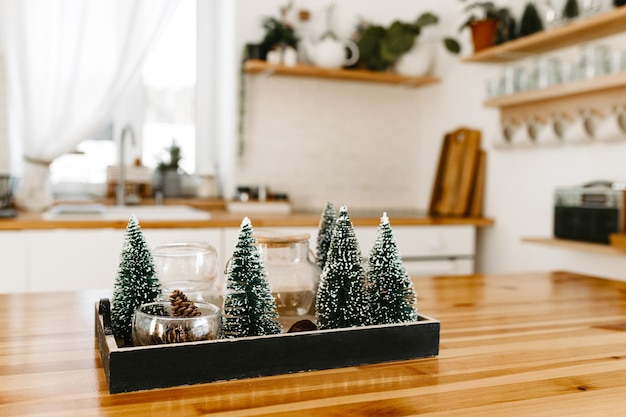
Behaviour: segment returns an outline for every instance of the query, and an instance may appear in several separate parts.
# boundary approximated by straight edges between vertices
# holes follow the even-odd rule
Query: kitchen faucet
[[[125,185],[125,176],[126,172],[125,159],[125,140],[126,134],[130,134],[131,145],[135,145],[135,134],[132,125],[128,124],[122,129],[119,144],[118,175],[118,179],[116,191],[116,204],[119,206],[123,206],[126,204]]]

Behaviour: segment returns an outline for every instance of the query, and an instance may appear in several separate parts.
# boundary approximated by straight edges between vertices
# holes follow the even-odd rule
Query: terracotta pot
[[[470,26],[472,34],[472,39],[474,48],[474,52],[477,52],[488,47],[493,45],[496,37],[497,31],[497,21],[491,19],[487,20],[484,20],[473,23]]]

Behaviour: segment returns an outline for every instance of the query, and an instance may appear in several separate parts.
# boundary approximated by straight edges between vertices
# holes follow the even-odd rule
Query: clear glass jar
[[[162,286],[162,300],[167,300],[171,292],[176,289],[184,292],[192,301],[216,302],[217,291],[214,287],[218,273],[218,257],[216,249],[211,245],[205,242],[178,242],[159,245],[152,249],[152,255],[156,271]]]
[[[257,230],[254,234],[257,240],[259,251],[264,263],[273,295],[276,301],[279,316],[301,316],[311,312],[317,289],[321,272],[318,266],[310,260],[309,233],[287,233],[271,230]]]

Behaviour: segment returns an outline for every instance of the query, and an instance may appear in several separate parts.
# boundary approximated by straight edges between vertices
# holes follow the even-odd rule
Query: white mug
[[[554,130],[559,133],[565,143],[581,144],[591,142],[594,138],[595,116],[590,113],[582,113],[572,120],[562,116],[556,116],[553,120]]]
[[[516,123],[512,121],[504,121],[501,126],[501,134],[505,142],[512,146],[525,146],[532,145],[533,142],[529,135],[525,124]]]
[[[527,123],[528,134],[535,143],[539,145],[558,145],[563,143],[559,130],[555,129],[555,125],[551,121],[545,122],[538,120],[532,120]]]
[[[615,109],[602,118],[597,118],[594,135],[596,139],[604,142],[617,141],[626,139],[626,111],[621,107]]]
[[[281,64],[281,57],[282,59],[281,52],[278,50],[272,50],[267,52],[266,61],[268,64],[277,65]]]

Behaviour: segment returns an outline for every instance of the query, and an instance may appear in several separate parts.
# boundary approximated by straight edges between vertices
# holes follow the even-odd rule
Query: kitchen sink
[[[156,221],[160,220],[164,221],[171,220],[206,220],[210,218],[210,213],[184,205],[148,206],[107,206],[100,204],[60,204],[50,209],[44,213],[44,219],[49,220],[129,220],[131,215],[135,215],[139,221],[146,220]]]

